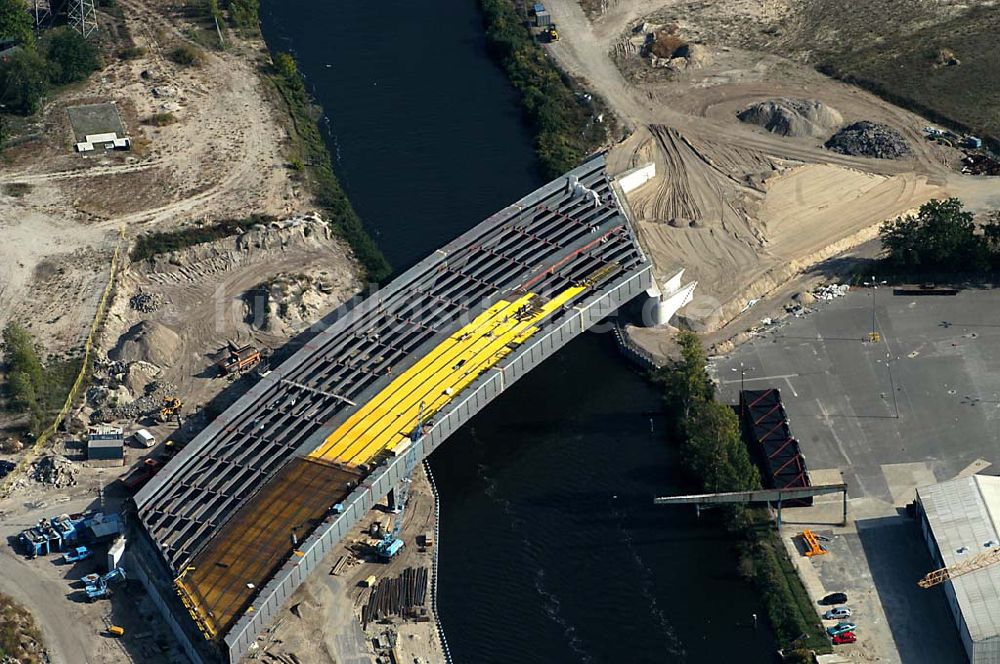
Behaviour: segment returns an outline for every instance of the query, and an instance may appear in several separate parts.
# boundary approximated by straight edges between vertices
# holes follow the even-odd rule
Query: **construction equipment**
[[[98,578],[97,582],[85,585],[85,591],[88,601],[91,602],[101,599],[109,598],[112,593],[108,583],[120,580],[123,582],[127,580],[125,568],[119,567]]]
[[[223,375],[237,375],[250,370],[261,362],[261,352],[250,344],[239,346],[234,341],[229,341],[227,347],[228,354],[218,362],[218,364]]]
[[[147,458],[130,473],[121,480],[124,486],[132,491],[136,491],[146,484],[162,467],[163,463],[157,459],[151,458]]]
[[[1000,561],[1000,547],[994,547],[989,550],[978,554],[954,565],[933,571],[917,582],[921,588],[930,588],[946,581],[990,566]]]
[[[546,30],[546,34],[548,38],[549,42],[557,42],[560,38],[555,24],[550,24]]]
[[[812,557],[829,553],[819,542],[817,535],[810,530],[806,529],[799,534],[806,546],[805,557]]]
[[[179,426],[180,424],[180,413],[184,403],[177,396],[164,396],[162,404],[158,416],[159,422],[168,422],[171,418],[176,418]]]
[[[76,563],[88,559],[93,555],[93,551],[84,546],[79,546],[63,554],[63,558],[65,563]]]
[[[115,625],[111,625],[107,630],[110,635],[116,637],[120,637],[124,635],[125,631],[123,627]]]

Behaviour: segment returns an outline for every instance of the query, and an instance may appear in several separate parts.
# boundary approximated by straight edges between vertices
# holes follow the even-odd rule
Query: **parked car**
[[[847,602],[847,595],[844,593],[832,593],[821,599],[819,603],[822,605],[830,606],[838,604],[842,604]]]
[[[850,618],[852,614],[852,610],[847,607],[839,607],[829,610],[823,614],[823,618],[827,620],[840,620]]]
[[[832,639],[832,644],[835,645],[851,644],[856,642],[857,638],[854,632],[845,632],[845,633],[833,636]]]
[[[829,636],[835,636],[854,631],[857,629],[857,625],[849,622],[841,622],[826,629]]]

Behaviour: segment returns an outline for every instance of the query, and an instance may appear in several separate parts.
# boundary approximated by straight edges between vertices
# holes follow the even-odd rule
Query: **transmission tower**
[[[36,37],[42,29],[50,27],[52,23],[53,15],[52,6],[50,0],[33,0],[33,4],[32,11],[35,22]]]
[[[80,33],[85,39],[98,30],[94,0],[70,0],[68,11],[68,22],[71,28]]]

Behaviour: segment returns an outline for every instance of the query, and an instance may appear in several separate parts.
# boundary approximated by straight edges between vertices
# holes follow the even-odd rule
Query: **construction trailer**
[[[775,388],[760,390],[742,390],[740,394],[740,411],[742,432],[753,459],[759,468],[764,486],[772,489],[803,488],[811,486],[805,461],[799,443],[791,434],[787,416],[782,404],[779,390]],[[813,501],[812,495],[786,502],[786,506],[811,506]]]
[[[88,428],[87,449],[87,457],[91,460],[124,460],[124,435],[121,427],[106,425],[95,425]]]

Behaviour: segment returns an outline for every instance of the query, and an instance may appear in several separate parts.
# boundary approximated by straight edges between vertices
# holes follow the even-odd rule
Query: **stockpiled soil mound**
[[[775,134],[796,137],[828,137],[831,131],[843,123],[843,118],[838,111],[818,101],[797,99],[780,98],[760,102],[752,105],[739,113],[737,117],[743,122],[760,126]]]
[[[901,134],[894,129],[886,125],[865,121],[860,121],[842,128],[825,143],[825,147],[833,151],[848,155],[873,157],[883,159],[895,159],[908,155],[911,151],[909,146]]]
[[[171,366],[181,348],[181,342],[179,337],[173,330],[159,323],[148,321],[142,321],[135,325],[122,335],[117,346],[109,354],[113,360],[129,363],[139,361],[148,362],[161,367],[166,366]]]

